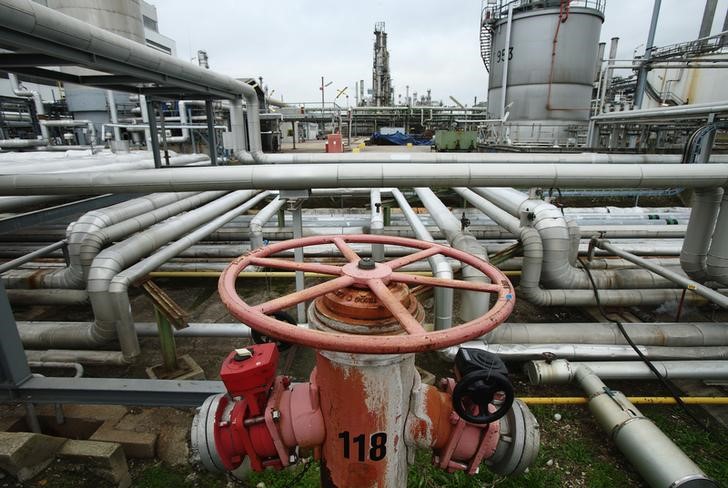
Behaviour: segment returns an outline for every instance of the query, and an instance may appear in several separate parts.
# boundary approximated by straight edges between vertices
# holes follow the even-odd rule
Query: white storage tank
[[[576,137],[576,132],[586,127],[590,112],[595,69],[601,27],[604,20],[605,0],[501,0],[489,4],[484,12],[484,19],[490,35],[490,69],[488,99],[491,113],[498,118],[502,116],[503,67],[508,66],[505,103],[511,140],[522,143],[563,144]],[[508,9],[512,7],[512,22],[508,30]]]

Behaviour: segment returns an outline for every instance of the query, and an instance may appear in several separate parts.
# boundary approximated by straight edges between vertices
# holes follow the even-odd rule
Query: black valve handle
[[[453,407],[458,415],[466,421],[475,424],[486,424],[494,422],[506,415],[512,406],[515,396],[513,386],[507,377],[499,373],[485,370],[474,370],[464,376],[456,385],[453,391],[452,398]],[[496,395],[500,391],[504,395],[500,404],[496,405],[496,410],[491,413],[488,406],[496,400]],[[473,412],[473,406],[477,406],[478,414]]]
[[[291,348],[291,344],[263,334],[255,329],[251,328],[251,338],[255,344],[262,344],[274,342],[281,353]],[[287,322],[293,325],[297,325],[296,320],[288,313],[282,311],[278,311],[270,314],[278,320]]]

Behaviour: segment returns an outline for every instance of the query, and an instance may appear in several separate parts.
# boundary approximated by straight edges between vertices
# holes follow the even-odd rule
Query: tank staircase
[[[491,23],[492,17],[492,10],[487,6],[481,10],[480,29],[479,35],[480,41],[480,52],[481,58],[486,69],[489,73],[489,68],[492,45],[492,27]]]

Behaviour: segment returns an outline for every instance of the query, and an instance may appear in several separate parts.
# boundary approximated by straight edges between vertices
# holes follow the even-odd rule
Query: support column
[[[147,97],[146,104],[148,115],[149,126],[150,134],[149,133],[150,139],[151,147],[147,149],[152,150],[155,166],[155,168],[162,168],[159,142],[158,137],[158,132],[156,120],[155,104],[153,99]]]
[[[0,282],[0,390],[11,390],[20,385],[32,377],[31,373],[10,305],[3,283]]]
[[[215,166],[217,165],[216,154],[217,147],[216,140],[214,125],[215,125],[214,114],[212,103],[212,100],[209,99],[205,100],[205,105],[208,129],[208,144],[209,154],[211,165]]]

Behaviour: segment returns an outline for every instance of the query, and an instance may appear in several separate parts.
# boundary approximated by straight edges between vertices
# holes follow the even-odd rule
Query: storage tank
[[[604,0],[503,0],[487,4],[483,14],[484,27],[490,35],[489,78],[488,100],[491,113],[497,117],[503,116],[502,90],[504,66],[508,66],[506,81],[505,111],[509,114],[507,125],[512,142],[539,144],[564,144],[570,141],[575,142],[581,131],[585,132],[590,112],[595,69],[601,26],[604,20]],[[512,7],[512,19],[509,30],[508,10]]]

